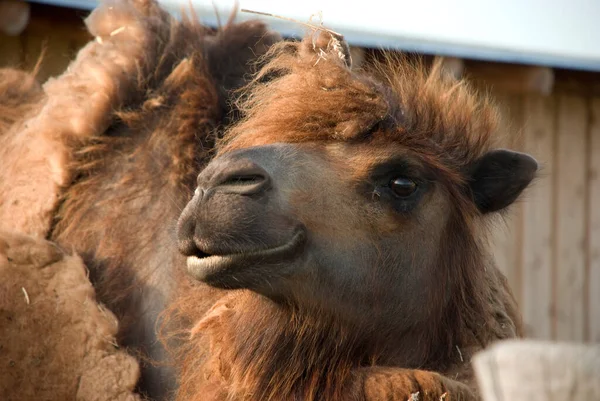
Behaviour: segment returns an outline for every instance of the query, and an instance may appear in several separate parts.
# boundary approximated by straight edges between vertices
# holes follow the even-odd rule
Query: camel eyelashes
[[[220,184],[221,185],[245,185],[257,183],[264,181],[265,179],[263,176],[259,175],[245,175],[241,176],[235,176]]]

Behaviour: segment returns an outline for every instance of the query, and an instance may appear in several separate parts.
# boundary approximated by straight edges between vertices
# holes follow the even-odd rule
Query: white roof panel
[[[311,15],[320,14],[324,25],[344,35],[350,44],[362,46],[392,48],[432,54],[451,55],[461,57],[600,71],[600,0],[415,0],[373,0],[358,2],[351,2],[343,0],[297,0],[293,1],[269,0],[238,0],[239,8],[275,14],[307,23]],[[226,20],[235,5],[234,0],[158,0],[170,11],[176,14],[192,5],[204,23],[215,26],[217,20],[215,10],[219,12],[222,20]],[[300,36],[304,34],[305,28],[297,24],[279,19],[244,13],[239,13],[238,19],[262,18],[268,21],[271,27],[285,35]],[[80,8],[93,8],[98,1],[92,0],[37,0],[41,2]],[[312,21],[319,23],[319,18],[315,16]]]

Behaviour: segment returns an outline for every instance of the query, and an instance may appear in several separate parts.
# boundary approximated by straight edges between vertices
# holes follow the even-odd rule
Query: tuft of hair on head
[[[220,151],[228,151],[235,147],[246,147],[267,141],[275,135],[284,134],[280,139],[290,142],[304,142],[316,140],[348,140],[366,132],[388,114],[388,104],[376,86],[367,78],[355,74],[351,69],[351,57],[347,43],[334,32],[315,28],[301,41],[282,41],[272,46],[262,59],[263,66],[248,84],[240,89],[237,94],[236,104],[242,115],[241,121],[225,134],[218,146]]]
[[[454,160],[458,169],[470,163],[495,145],[499,117],[496,105],[490,97],[475,90],[467,81],[454,78],[444,71],[442,60],[438,59],[428,67],[421,58],[410,59],[404,54],[386,53],[383,61],[375,62],[369,73],[389,89],[391,97],[398,103],[395,108],[400,111],[399,122],[403,130],[402,140],[411,140],[428,141],[432,151],[437,150],[439,159]]]
[[[327,29],[315,29],[312,33],[312,49],[318,56],[317,63],[322,58],[326,59],[329,57],[333,57],[345,64],[347,68],[352,69],[352,60],[349,46],[342,35]]]
[[[348,68],[352,68],[352,59],[349,45],[345,40],[343,35],[330,29],[324,27],[322,23],[318,26],[310,23],[305,23],[289,18],[269,13],[255,11],[241,8],[241,12],[249,13],[277,18],[292,22],[304,26],[308,28],[312,46],[312,51],[318,55],[317,62],[322,59],[326,59],[331,55],[336,56],[338,60],[342,61]]]
[[[237,103],[245,118],[227,133],[219,146],[224,152],[233,147],[243,147],[262,142],[275,135],[289,142],[301,142],[319,140],[355,140],[365,136],[382,121],[389,121],[391,140],[400,141],[410,147],[430,154],[431,159],[444,160],[457,171],[489,149],[497,123],[497,114],[494,106],[487,96],[480,96],[464,81],[454,79],[444,72],[440,62],[428,67],[420,60],[415,61],[401,55],[386,52],[385,59],[362,71],[352,71],[348,44],[337,33],[315,29],[302,42],[282,42],[270,49],[264,66],[240,93]]]

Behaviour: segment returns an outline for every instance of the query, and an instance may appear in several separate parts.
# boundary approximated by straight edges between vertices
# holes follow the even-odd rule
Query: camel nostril
[[[215,176],[214,188],[221,192],[232,193],[243,195],[250,195],[265,191],[269,188],[270,183],[270,179],[267,173],[260,167],[253,163],[244,162],[238,165],[228,165]]]

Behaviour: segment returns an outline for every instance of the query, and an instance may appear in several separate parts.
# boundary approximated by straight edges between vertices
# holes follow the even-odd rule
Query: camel
[[[175,285],[171,264],[182,258],[176,252],[175,227],[177,218],[189,196],[196,176],[207,159],[219,132],[237,117],[229,97],[259,65],[255,63],[280,36],[256,21],[234,23],[232,18],[217,30],[202,26],[194,16],[176,20],[152,0],[130,0],[117,2],[105,1],[84,21],[94,39],[83,48],[64,73],[40,85],[35,79],[35,71],[0,70],[0,155],[3,165],[0,175],[0,230],[15,232],[53,241],[63,252],[81,254],[99,300],[119,318],[118,345],[140,359],[142,366],[137,391],[153,399],[165,399],[176,383],[162,345],[156,340],[155,324]],[[140,214],[157,213],[157,219],[139,220]],[[141,180],[148,179],[139,192],[131,180]],[[147,246],[163,252],[141,252]],[[116,190],[121,184],[123,189],[114,192],[106,198],[107,191]],[[121,211],[116,202],[125,202]],[[156,177],[155,185],[145,185]],[[157,224],[153,228],[146,224],[151,221]]]
[[[239,105],[243,118],[227,131],[217,145],[217,154],[198,176],[196,189],[178,221],[178,248],[187,258],[187,272],[199,281],[170,307],[173,322],[189,321],[189,339],[180,343],[178,400],[200,400],[204,394],[218,400],[478,400],[470,360],[472,355],[495,341],[521,335],[520,317],[504,276],[497,269],[487,247],[487,233],[492,216],[505,212],[535,177],[538,163],[531,155],[495,147],[497,114],[491,100],[476,94],[467,83],[446,76],[439,62],[430,68],[395,56],[367,71],[353,71],[347,45],[337,35],[322,31],[296,43],[285,42],[272,46],[266,64],[243,91]]]

